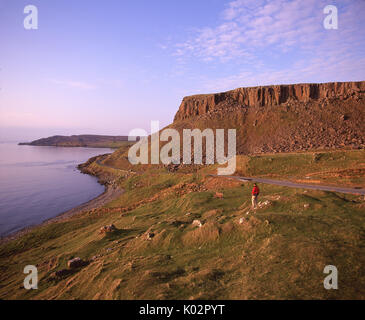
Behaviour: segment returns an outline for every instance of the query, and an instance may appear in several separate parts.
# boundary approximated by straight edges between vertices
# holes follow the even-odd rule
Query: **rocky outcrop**
[[[319,101],[329,99],[346,99],[351,96],[355,96],[365,92],[365,80],[358,82],[340,82],[313,84],[302,84],[280,85],[252,87],[246,88],[241,88],[221,93],[189,96],[184,98],[175,116],[174,121],[182,120],[208,113],[219,109],[222,104],[237,105],[244,107],[261,107],[277,105],[289,102],[300,102],[307,103],[314,100]]]
[[[75,258],[74,258],[68,261],[67,266],[71,269],[79,268],[87,265],[88,263],[89,262],[85,261],[78,257],[77,257]]]
[[[117,230],[117,229],[112,223],[111,225],[107,225],[100,228],[99,232],[100,234],[104,234],[111,233]]]
[[[181,132],[185,129],[236,129],[238,154],[253,154],[346,148],[356,149],[365,148],[365,81],[359,82],[343,82],[316,84],[303,84],[279,85],[245,88],[241,88],[221,93],[202,95],[197,95],[184,98],[173,122],[169,127]]]

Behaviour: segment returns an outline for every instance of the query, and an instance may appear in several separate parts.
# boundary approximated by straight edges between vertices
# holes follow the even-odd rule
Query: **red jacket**
[[[252,195],[257,195],[255,196],[259,195],[260,190],[259,189],[256,185],[255,187],[253,187],[252,191]]]

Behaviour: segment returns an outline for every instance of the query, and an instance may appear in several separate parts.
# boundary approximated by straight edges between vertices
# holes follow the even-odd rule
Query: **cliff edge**
[[[345,100],[352,96],[358,96],[365,93],[365,80],[358,82],[337,82],[314,84],[316,83],[301,84],[279,85],[239,88],[225,92],[212,94],[188,96],[184,98],[175,116],[174,121],[182,120],[193,116],[197,116],[217,110],[223,102],[238,104],[242,107],[261,107],[277,105],[290,102],[295,103],[307,103],[310,101],[324,102],[325,100],[334,99]]]
[[[212,94],[187,96],[183,99],[171,127],[180,130],[187,128],[235,129],[237,130],[237,153],[247,154],[252,153],[293,152],[304,150],[348,148],[354,149],[365,148],[365,81],[357,82],[344,82],[278,85],[240,88],[225,92]]]

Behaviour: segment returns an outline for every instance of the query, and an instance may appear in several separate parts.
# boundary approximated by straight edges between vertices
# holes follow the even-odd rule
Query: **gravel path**
[[[249,181],[267,184],[270,184],[295,188],[309,189],[316,190],[335,192],[341,193],[345,193],[359,195],[365,195],[365,188],[350,188],[331,186],[315,185],[311,184],[297,183],[292,182],[283,180],[275,180],[263,178],[250,177],[234,176],[226,176],[224,177],[231,178],[243,181]],[[222,177],[224,176],[213,175],[213,176]]]

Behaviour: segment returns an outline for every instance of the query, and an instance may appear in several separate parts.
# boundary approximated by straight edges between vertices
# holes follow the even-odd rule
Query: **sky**
[[[150,131],[150,121],[159,120],[161,128],[171,123],[183,97],[189,95],[224,91],[247,86],[312,82],[353,81],[365,80],[365,0],[275,0],[271,1],[257,0],[107,0],[0,0],[0,141],[14,140],[25,141],[56,134],[99,134],[124,135],[136,127]],[[38,8],[38,29],[26,30],[23,23],[25,18],[24,7],[30,4]],[[336,6],[338,13],[338,29],[324,28],[323,22],[327,15],[323,11],[328,4]]]

